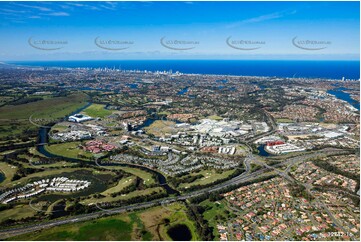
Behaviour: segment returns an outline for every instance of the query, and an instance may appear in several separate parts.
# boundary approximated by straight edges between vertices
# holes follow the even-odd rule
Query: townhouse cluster
[[[176,153],[171,152],[167,154],[167,158],[163,159],[155,158],[145,158],[124,153],[115,155],[110,157],[110,159],[119,162],[124,162],[146,166],[152,168],[156,168],[162,172],[168,175],[172,176],[192,172],[204,167],[226,170],[238,167],[241,161],[240,159],[228,159],[221,157],[211,156],[198,154],[196,155],[191,154],[181,158],[181,156]]]
[[[0,197],[0,202],[3,204],[7,204],[11,202],[16,200],[29,198],[34,197],[39,194],[46,192],[77,192],[83,190],[87,188],[91,185],[91,182],[83,180],[73,180],[66,177],[57,177],[50,179],[44,179],[30,183],[22,187],[12,189],[1,194]]]

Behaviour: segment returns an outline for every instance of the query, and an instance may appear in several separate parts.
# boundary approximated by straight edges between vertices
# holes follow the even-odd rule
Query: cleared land
[[[152,134],[156,136],[161,136],[165,134],[175,134],[178,132],[175,128],[176,123],[172,121],[156,120],[148,127],[144,128],[144,129],[148,134]]]

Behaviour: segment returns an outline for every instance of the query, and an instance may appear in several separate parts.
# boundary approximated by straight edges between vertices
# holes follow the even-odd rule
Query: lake
[[[167,234],[175,241],[189,241],[192,239],[192,235],[191,232],[188,227],[184,224],[177,224],[168,229]]]

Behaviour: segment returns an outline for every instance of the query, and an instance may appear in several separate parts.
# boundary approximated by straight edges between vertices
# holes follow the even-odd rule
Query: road
[[[171,203],[177,201],[182,201],[190,198],[194,198],[209,192],[214,192],[233,185],[237,185],[257,179],[270,173],[270,170],[278,170],[271,166],[263,168],[254,172],[250,172],[250,162],[257,160],[254,155],[250,154],[246,158],[244,162],[246,169],[246,171],[238,176],[222,183],[214,185],[214,186],[174,197],[168,197],[147,202],[109,209],[101,209],[100,211],[89,214],[78,215],[60,220],[43,222],[26,226],[1,230],[0,231],[0,239],[4,239],[9,237],[31,232],[38,230],[71,223],[85,221],[95,219],[107,214],[109,215],[113,214],[117,214],[129,211],[147,208],[158,205]],[[292,164],[313,158],[323,154],[329,154],[337,151],[326,150],[315,153],[288,159],[276,165],[277,166],[292,165]]]

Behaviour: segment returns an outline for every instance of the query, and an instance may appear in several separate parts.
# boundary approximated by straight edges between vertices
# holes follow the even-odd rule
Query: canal
[[[332,95],[336,96],[336,98],[343,100],[347,102],[351,105],[358,110],[360,110],[360,102],[357,101],[351,98],[351,95],[348,93],[343,91],[349,90],[351,90],[343,87],[339,87],[331,90],[329,90],[326,92]]]

